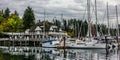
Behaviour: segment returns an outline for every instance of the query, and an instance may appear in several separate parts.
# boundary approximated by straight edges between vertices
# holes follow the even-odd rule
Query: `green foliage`
[[[27,8],[24,12],[23,18],[21,19],[18,15],[17,10],[16,12],[16,9],[14,13],[10,15],[10,11],[9,8],[6,8],[4,12],[4,13],[0,11],[0,32],[17,32],[22,31],[28,29],[32,28],[31,29],[32,32],[36,27],[37,26],[45,26],[45,31],[48,32],[50,27],[50,26],[54,25],[58,26],[58,30],[57,28],[58,31],[60,27],[63,31],[64,31],[68,33],[68,35],[73,36],[71,37],[76,37],[81,36],[85,37],[88,31],[88,22],[86,21],[84,21],[76,19],[67,19],[69,20],[63,19],[62,21],[55,19],[53,19],[53,22],[45,21],[41,21],[35,25],[34,20],[35,20],[34,13],[34,12],[31,7],[27,7]],[[96,25],[98,26],[97,29],[98,27],[98,32],[102,35],[108,34],[108,27],[107,29],[106,25],[102,24],[100,25]],[[115,34],[116,30],[116,29],[110,29],[111,34],[113,35],[117,35]],[[96,29],[97,28],[95,28],[95,32],[97,32]],[[95,27],[95,24],[93,24],[94,26]],[[115,33],[112,33],[113,32]]]
[[[60,29],[61,25],[61,22],[59,20],[55,19],[53,19],[53,24],[59,27]]]
[[[35,19],[34,14],[32,8],[28,7],[27,8],[24,12],[23,19],[24,29],[27,29],[31,28],[31,25],[32,27],[35,23],[34,22]]]
[[[0,25],[0,32],[3,32],[3,27],[4,26]]]
[[[8,18],[10,13],[10,12],[9,8],[6,8],[3,15],[4,18]]]
[[[0,60],[10,60],[10,54],[6,53],[4,53],[0,52]]]
[[[18,12],[15,10],[14,13],[15,15],[19,16]]]
[[[0,24],[4,19],[2,12],[0,10]]]
[[[20,30],[23,26],[23,20],[21,19],[17,16],[13,14],[14,15],[11,15],[10,19],[9,17],[7,23],[7,27],[12,31],[16,32],[20,31]]]

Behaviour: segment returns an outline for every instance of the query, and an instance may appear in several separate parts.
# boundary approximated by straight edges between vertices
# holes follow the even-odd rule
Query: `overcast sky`
[[[43,13],[45,8],[46,14],[46,19],[48,20],[52,20],[55,16],[58,19],[60,19],[62,13],[63,14],[63,18],[67,19],[74,18],[82,19],[87,18],[86,11],[87,0],[0,0],[0,9],[6,10],[5,9],[8,7],[10,9],[11,13],[15,11],[13,10],[17,10],[17,13],[18,11],[20,17],[22,17],[24,12],[24,11],[27,7],[28,6],[32,7],[32,8],[34,11],[36,20],[43,20],[43,15],[44,17]],[[104,23],[102,22],[106,22],[106,12],[105,14],[106,10],[105,12],[106,8],[106,4],[108,1],[109,6],[109,10],[110,22],[112,24],[116,22],[115,13],[115,5],[116,5],[120,6],[120,0],[97,0],[98,16],[98,18],[99,22]],[[94,9],[94,0],[91,0],[91,17],[93,21],[95,20]],[[118,8],[119,18],[120,16],[120,7],[118,7]],[[85,14],[85,18],[84,16]]]

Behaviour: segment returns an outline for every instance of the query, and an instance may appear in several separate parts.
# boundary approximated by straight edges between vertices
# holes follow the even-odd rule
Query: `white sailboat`
[[[97,49],[100,48],[100,49],[105,49],[105,48],[112,48],[112,45],[111,44],[106,44],[106,40],[111,40],[111,37],[107,36],[106,39],[104,35],[103,38],[99,38],[99,39],[98,38],[92,37],[92,33],[91,32],[92,29],[91,29],[91,17],[90,17],[90,0],[87,0],[87,10],[88,11],[87,14],[88,14],[88,23],[89,25],[88,25],[88,34],[87,37],[84,38],[78,39],[75,41],[75,43],[69,43],[69,44],[67,44],[67,47],[69,47],[69,48],[86,48],[86,49],[88,48],[88,49]],[[102,41],[99,41],[103,39],[105,40],[105,43],[103,43]],[[95,3],[96,3],[96,0],[95,0]],[[114,44],[114,46],[117,46]],[[99,39],[101,39],[99,40]],[[96,10],[97,10],[97,9]],[[97,14],[96,14],[97,15]],[[96,19],[97,19],[97,18]],[[111,42],[111,41],[110,41]]]

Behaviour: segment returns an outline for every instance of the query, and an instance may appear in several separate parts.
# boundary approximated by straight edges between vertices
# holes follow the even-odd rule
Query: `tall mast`
[[[44,33],[46,28],[45,25],[45,17],[46,19],[45,12],[45,8],[44,11]]]
[[[118,22],[118,16],[117,5],[115,6],[116,8],[116,14],[117,26],[117,36],[119,36],[119,22],[118,24],[119,20]]]
[[[90,0],[87,0],[87,12],[88,18],[87,16],[88,20],[88,27],[89,37],[91,38],[91,32],[90,23],[91,19],[90,14]],[[91,40],[92,39],[90,39],[90,40]]]
[[[61,20],[63,20],[63,14],[61,14]]]
[[[96,36],[98,36],[98,31],[97,33],[98,30],[98,26],[97,28],[98,23],[97,25],[98,20],[97,15],[97,4],[96,0],[95,1],[95,11],[96,23]]]
[[[61,24],[60,29],[62,29],[63,23],[63,14],[61,12],[60,17],[61,21],[60,19]]]
[[[45,24],[46,25],[45,19],[46,21],[45,17],[46,19],[45,10],[44,8],[44,20],[43,25],[44,23],[43,27],[44,25],[44,35],[45,33],[44,39],[46,39],[45,35],[46,37],[46,30],[45,32],[46,28]]]
[[[108,1],[107,3],[107,15],[108,27],[108,35],[110,35],[110,31],[109,24],[109,16],[108,5]]]
[[[60,16],[61,20],[61,28],[63,24],[63,14],[61,12]]]

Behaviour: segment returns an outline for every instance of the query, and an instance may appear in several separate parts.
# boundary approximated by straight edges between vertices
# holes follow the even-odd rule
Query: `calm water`
[[[107,53],[105,49],[58,49],[48,48],[32,47],[11,47],[7,48],[1,49],[0,56],[0,60],[120,60],[120,51],[116,49],[112,49],[107,51]]]

